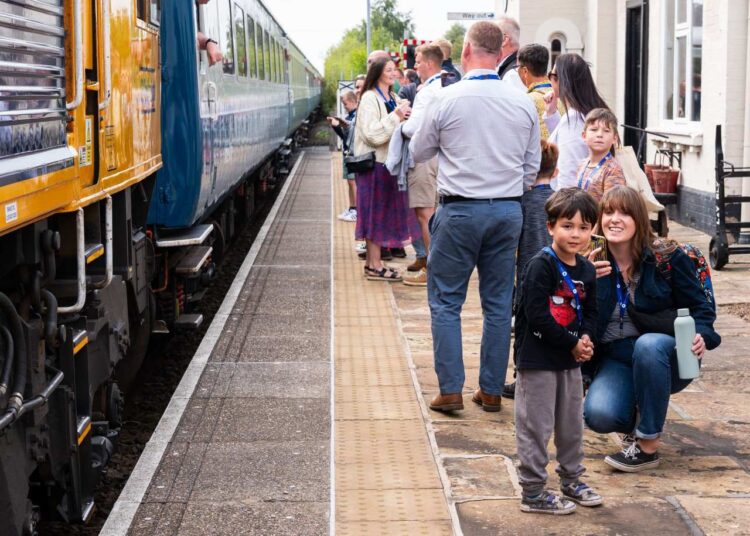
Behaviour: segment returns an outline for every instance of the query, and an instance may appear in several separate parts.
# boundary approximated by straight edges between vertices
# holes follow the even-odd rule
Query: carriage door
[[[215,125],[218,115],[218,89],[216,84],[220,82],[221,72],[221,64],[210,66],[207,51],[200,51],[198,58],[198,75],[202,139],[202,155],[203,167],[201,179],[201,199],[208,202],[208,196],[204,189],[209,188],[216,181],[216,168],[214,156],[215,142]],[[215,39],[219,32],[219,28],[216,2],[210,2],[207,4],[197,5],[196,13],[197,31],[207,37]]]
[[[648,0],[630,0],[627,5],[626,43],[625,120],[625,124],[643,129],[646,128],[647,116],[648,25]],[[624,144],[633,147],[636,153],[641,155],[641,165],[645,159],[646,148],[637,146],[641,139],[641,132],[625,128],[624,137]]]

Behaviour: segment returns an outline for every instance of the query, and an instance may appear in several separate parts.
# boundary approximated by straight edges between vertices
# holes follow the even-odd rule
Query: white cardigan
[[[548,129],[551,133],[547,141],[558,145],[559,155],[557,167],[559,171],[554,188],[558,189],[577,186],[578,182],[578,169],[581,161],[587,158],[589,150],[582,137],[584,126],[584,116],[575,109],[569,109],[562,117],[558,111],[549,117],[545,114],[543,118]]]
[[[388,113],[384,103],[374,90],[369,90],[362,95],[357,112],[354,141],[354,155],[361,155],[374,150],[377,162],[386,163],[389,142],[394,131],[401,121],[398,115],[394,112]],[[394,96],[397,103],[401,100]]]

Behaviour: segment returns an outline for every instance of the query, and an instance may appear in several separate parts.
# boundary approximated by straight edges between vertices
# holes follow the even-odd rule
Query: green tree
[[[325,84],[323,94],[323,110],[332,110],[335,106],[336,91],[339,79],[350,79],[359,74],[365,74],[367,53],[366,46],[366,21],[363,20],[355,26],[345,31],[339,43],[330,48],[327,53],[324,66],[325,76]],[[405,34],[411,35],[415,29],[411,17],[411,13],[403,13],[396,10],[396,0],[376,0],[371,7],[371,36],[373,50],[382,49],[393,51],[399,51]]]
[[[458,23],[454,23],[445,33],[444,38],[452,43],[452,47],[451,58],[454,63],[460,64],[460,60],[462,51],[466,28],[462,25]]]

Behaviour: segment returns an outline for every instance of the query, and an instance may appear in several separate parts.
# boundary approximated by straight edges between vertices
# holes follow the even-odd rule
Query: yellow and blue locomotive
[[[121,389],[134,379],[153,329],[199,323],[198,287],[234,229],[235,220],[252,212],[256,197],[272,185],[297,130],[319,102],[321,78],[258,0],[213,0],[197,7],[193,2],[149,0],[0,0],[0,508],[3,534],[33,534],[39,511],[55,512],[70,522],[87,521],[92,514],[95,483],[116,446],[123,402]],[[220,42],[224,60],[210,68],[205,53],[197,51],[198,31],[212,36]]]

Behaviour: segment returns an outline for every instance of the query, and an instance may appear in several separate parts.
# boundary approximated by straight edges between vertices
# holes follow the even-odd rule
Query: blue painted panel
[[[202,137],[197,80],[197,52],[194,17],[194,5],[191,1],[162,2],[161,25],[162,102],[161,118],[162,126],[162,151],[163,167],[157,174],[156,184],[149,212],[149,223],[174,227],[184,227],[193,223],[199,196],[203,157],[202,150]]]

